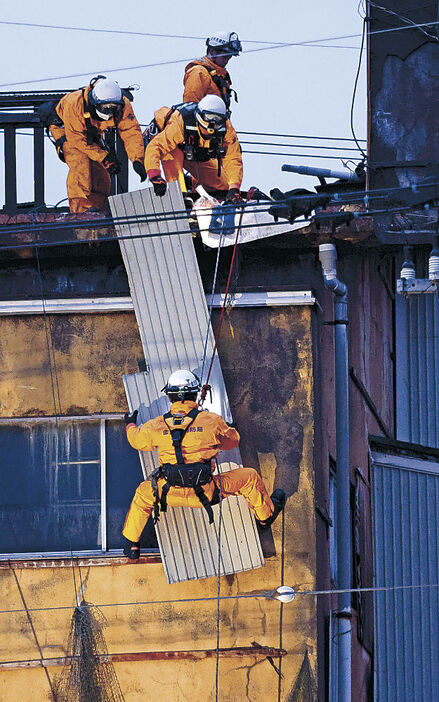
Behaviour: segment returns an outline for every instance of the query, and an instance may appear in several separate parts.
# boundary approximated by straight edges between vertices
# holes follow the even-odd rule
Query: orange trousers
[[[219,476],[213,476],[213,481],[203,486],[203,490],[210,501],[214,495],[215,483],[221,491],[223,499],[237,494],[243,496],[257,519],[264,521],[273,514],[274,507],[263,481],[257,471],[252,468],[238,468],[221,474],[221,486]],[[129,541],[138,542],[154,505],[154,498],[151,481],[147,480],[141,483],[137,489],[126,518],[122,533]],[[167,495],[167,505],[172,506],[185,506],[193,508],[202,508],[202,505],[192,488],[171,487]],[[158,480],[158,491],[160,496],[165,480]]]
[[[104,167],[99,162],[92,160],[83,152],[78,149],[70,147],[67,141],[63,147],[65,161],[69,168],[69,172],[67,178],[67,192],[69,200],[70,211],[76,213],[83,212],[92,207],[96,207],[105,212],[107,209],[108,197],[110,193],[110,186],[111,180],[110,176]]]
[[[207,191],[214,190],[228,190],[230,181],[223,163],[221,166],[221,174],[218,178],[218,163],[215,158],[205,162],[198,162],[185,160],[183,152],[177,148],[162,158],[162,164],[165,177],[167,182],[178,181],[183,168],[189,172],[194,177],[198,184],[204,186]]]

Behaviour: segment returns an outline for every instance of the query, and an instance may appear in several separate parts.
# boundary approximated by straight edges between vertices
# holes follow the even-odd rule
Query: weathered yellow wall
[[[220,354],[235,420],[242,433],[242,451],[244,462],[260,469],[269,489],[283,486],[289,497],[284,516],[279,518],[263,541],[265,552],[277,554],[267,558],[264,568],[221,578],[222,596],[276,588],[282,581],[298,589],[313,589],[315,582],[315,525],[314,520],[311,313],[308,307],[259,310],[234,310],[226,320],[220,346]],[[314,597],[298,595],[293,603],[281,606],[279,602],[265,599],[222,600],[220,611],[220,647],[250,646],[254,641],[261,645],[286,648],[287,654],[282,661],[281,699],[290,702],[315,702],[316,656],[316,613]],[[105,633],[108,650],[113,653],[166,650],[216,649],[216,601],[102,607],[108,623]],[[133,564],[85,567],[75,571],[76,586],[85,581],[85,600],[95,604],[215,597],[218,591],[216,578],[167,586],[161,564]],[[201,661],[129,662],[114,664],[126,702],[164,699],[177,702],[215,699],[215,658]],[[226,701],[278,702],[278,675],[267,660],[221,658],[219,670],[219,700]],[[73,568],[55,568],[17,569],[16,573],[28,607],[75,606]],[[40,657],[25,614],[0,614],[0,661],[32,659]],[[32,692],[32,700],[50,700],[47,678],[42,669],[0,670],[0,701],[21,702]],[[45,657],[64,656],[72,609],[30,613]],[[0,568],[1,609],[23,609],[13,572]],[[53,680],[60,675],[61,667],[48,670]],[[98,357],[105,364],[103,372],[108,370],[108,353]],[[126,359],[124,373],[134,370]],[[104,402],[102,411],[110,411]],[[113,323],[107,328],[114,333]],[[48,400],[44,407],[50,412]]]
[[[127,405],[122,382],[122,375],[139,371],[139,362],[143,362],[143,354],[134,313],[112,313],[106,314],[49,315],[6,317],[0,318],[0,416],[6,417],[51,415],[56,414],[75,415],[126,411]],[[55,413],[52,385],[52,376],[56,392],[57,411]]]

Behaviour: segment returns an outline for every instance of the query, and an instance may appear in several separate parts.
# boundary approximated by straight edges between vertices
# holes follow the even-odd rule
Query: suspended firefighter
[[[185,190],[183,169],[187,170],[195,180],[194,185],[200,184],[208,191],[227,191],[225,202],[232,204],[241,202],[240,189],[243,173],[241,150],[236,133],[227,117],[227,110],[224,101],[216,95],[207,95],[198,104],[194,102],[186,103],[169,108],[164,106],[156,112],[153,120],[148,126],[144,134],[147,145],[145,153],[145,168],[156,195],[163,196],[166,191],[166,182],[179,181]],[[161,177],[160,164],[162,164],[166,180]]]
[[[112,147],[116,130],[123,141],[128,157],[133,163],[133,167],[142,182],[147,179],[144,164],[144,145],[140,127],[127,96],[128,91],[123,91],[115,81],[104,76],[97,76],[91,80],[90,84],[85,88],[66,94],[57,104],[53,104],[51,114],[42,117],[42,121],[47,124],[60,158],[68,164],[67,190],[71,212],[99,211],[107,212],[107,200],[110,190],[111,175],[119,172],[120,166]]]
[[[196,400],[200,387],[199,379],[189,370],[179,370],[172,373],[162,391],[167,395],[171,404],[170,411],[138,427],[136,423],[138,411],[125,415],[127,438],[131,446],[137,450],[152,451],[157,448],[160,466],[149,479],[141,483],[137,489],[126,518],[123,530],[125,541],[124,552],[127,557],[134,560],[140,557],[139,539],[152,511],[157,521],[160,511],[165,512],[168,506],[204,507],[209,515],[209,523],[213,522],[212,505],[219,504],[220,496],[224,499],[233,495],[243,495],[255,517],[259,526],[263,530],[271,525],[285,505],[285,492],[277,488],[270,497],[260,475],[253,468],[239,468],[217,475],[213,475],[214,459],[220,450],[234,449],[239,445],[240,436],[236,429],[226,423],[221,416],[208,411],[201,411]]]
[[[232,82],[231,78],[225,67],[232,56],[239,56],[242,50],[241,42],[236,32],[218,33],[206,39],[207,52],[203,58],[194,60],[185,67],[183,102],[198,102],[208,94],[221,96],[230,114],[232,94],[237,103],[237,93],[231,88]]]

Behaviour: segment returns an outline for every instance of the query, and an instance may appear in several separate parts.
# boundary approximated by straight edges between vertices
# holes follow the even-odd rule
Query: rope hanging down
[[[233,268],[242,221],[244,207],[242,205],[238,225],[236,231],[236,235],[229,270],[227,282],[225,291],[224,300],[221,310],[220,318],[215,333],[215,342],[207,375],[206,380],[201,389],[199,405],[202,406],[205,400],[207,394],[211,389],[209,382],[215,356],[217,349],[217,345],[222,325],[227,299]]]

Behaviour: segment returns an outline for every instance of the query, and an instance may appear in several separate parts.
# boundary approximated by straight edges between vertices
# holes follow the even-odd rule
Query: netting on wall
[[[55,702],[125,702],[112,662],[104,659],[108,653],[102,629],[106,622],[105,617],[98,608],[91,605],[83,600],[74,610],[67,647],[67,660],[60,677],[55,687]]]

